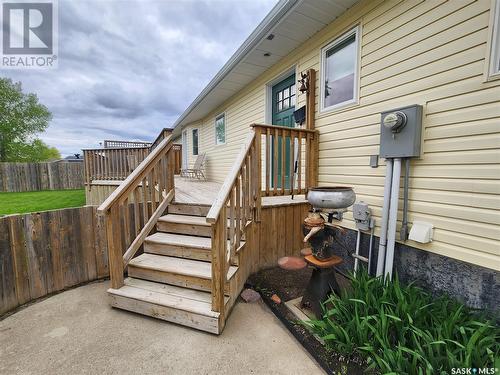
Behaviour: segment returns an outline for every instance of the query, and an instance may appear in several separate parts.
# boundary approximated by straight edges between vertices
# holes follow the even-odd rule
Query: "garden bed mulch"
[[[296,315],[294,315],[284,303],[302,296],[309,280],[312,270],[308,268],[296,271],[288,271],[277,267],[260,271],[250,276],[247,282],[247,287],[254,289],[260,293],[264,301],[270,308],[273,312],[294,336],[328,374],[347,374],[351,375],[360,374],[365,374],[364,370],[365,366],[361,365],[363,361],[358,358],[347,358],[329,350],[306,328],[298,322]],[[281,303],[277,304],[270,298],[275,294],[281,299]]]

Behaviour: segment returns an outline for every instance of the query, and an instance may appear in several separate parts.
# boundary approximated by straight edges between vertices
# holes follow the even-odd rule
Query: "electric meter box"
[[[422,105],[413,105],[380,113],[381,115],[380,157],[387,158],[402,158],[419,157],[421,152],[422,122]]]

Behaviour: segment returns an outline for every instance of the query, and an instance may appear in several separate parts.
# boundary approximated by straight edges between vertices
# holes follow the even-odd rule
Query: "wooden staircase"
[[[166,214],[158,219],[156,226],[157,232],[146,237],[144,244],[144,253],[132,259],[128,265],[128,277],[121,288],[107,290],[111,297],[111,306],[139,313],[216,334],[220,333],[220,313],[212,311],[211,285],[212,281],[211,252],[211,226],[205,221],[209,206],[178,204],[169,205]],[[238,271],[238,267],[230,266],[225,289],[225,309],[227,315],[234,302],[230,297],[231,281]]]
[[[172,136],[166,133],[146,157],[99,207],[98,212],[105,216],[111,285],[109,292],[112,306],[217,334],[222,332],[227,318],[252,268],[251,253],[256,251],[254,234],[261,220],[261,197],[305,193],[314,179],[315,151],[318,145],[317,133],[312,130],[254,124],[233,166],[212,205],[180,204],[175,202],[175,156]],[[292,157],[295,144],[298,148],[298,188],[285,190],[285,173],[282,177],[280,189],[275,175],[272,189],[267,176],[263,187],[262,175],[269,176],[271,165],[270,158],[266,160],[265,172],[262,165],[262,143],[265,139],[265,153],[269,156],[274,141],[273,168],[277,168],[278,137],[289,137]],[[102,165],[111,162],[102,158],[96,161],[98,169],[116,167],[112,165]],[[282,147],[282,168],[285,168],[285,147]],[[302,154],[307,156],[302,168]],[[305,189],[301,187],[301,180],[305,180]]]

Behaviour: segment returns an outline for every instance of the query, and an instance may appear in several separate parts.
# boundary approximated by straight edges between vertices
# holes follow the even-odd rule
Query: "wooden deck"
[[[222,184],[215,182],[194,180],[176,176],[175,179],[175,203],[212,205],[216,198],[222,185]],[[262,206],[279,206],[302,203],[306,200],[304,195],[296,195],[293,199],[289,196],[262,197]]]
[[[175,176],[175,202],[185,204],[212,205],[216,198],[222,185],[220,183],[208,181],[201,181]],[[87,204],[92,205],[100,205],[106,197],[110,195],[114,189],[122,183],[122,180],[94,180],[91,185],[92,192],[87,191]],[[264,207],[275,206],[282,206],[304,202],[306,197],[303,195],[296,195],[293,200],[288,196],[262,197],[262,204]]]
[[[201,181],[175,176],[175,202],[187,204],[195,204],[212,205],[216,198],[219,191],[222,186],[222,184],[206,181]]]

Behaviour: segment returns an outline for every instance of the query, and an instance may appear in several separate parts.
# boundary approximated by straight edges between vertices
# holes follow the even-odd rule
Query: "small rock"
[[[304,256],[311,255],[312,253],[312,249],[309,247],[305,248],[302,248],[300,252],[302,256]]]
[[[280,297],[275,294],[273,294],[271,298],[273,302],[277,303],[275,304],[280,304],[281,302],[281,301]]]
[[[280,268],[287,270],[299,270],[304,268],[308,265],[307,264],[303,258],[299,257],[283,257],[278,260],[278,264]]]
[[[243,300],[247,303],[253,303],[258,301],[261,297],[259,293],[252,289],[248,289],[248,288],[242,291],[240,295]]]

